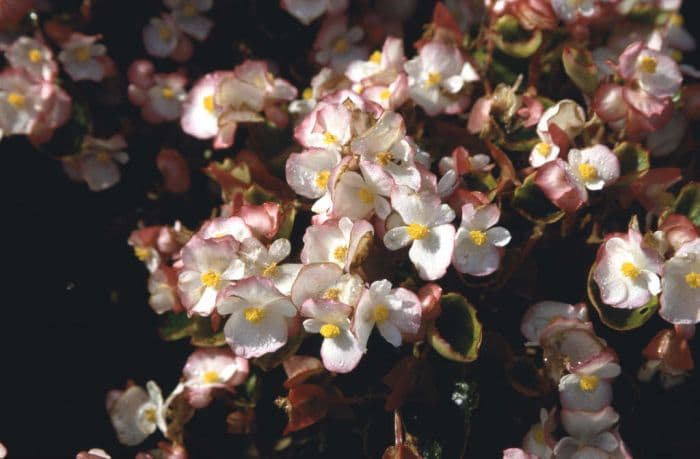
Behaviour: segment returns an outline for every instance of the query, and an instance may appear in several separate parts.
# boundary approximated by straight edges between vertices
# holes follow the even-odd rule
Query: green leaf
[[[669,213],[677,213],[687,216],[696,226],[700,226],[700,182],[692,182],[683,187],[671,208]]]
[[[158,330],[160,337],[167,341],[172,341],[182,339],[191,336],[197,326],[193,318],[189,318],[185,312],[180,313],[169,313],[165,316],[165,320],[162,326]]]
[[[518,212],[526,218],[536,223],[551,224],[563,218],[565,212],[553,205],[540,189],[535,182],[536,173],[532,173],[523,182],[520,186],[516,188],[513,196],[512,205]]]
[[[482,324],[477,320],[476,310],[463,296],[455,293],[444,294],[440,300],[442,314],[428,326],[428,339],[433,348],[441,355],[446,358],[458,362],[472,362],[477,358],[482,339]]]
[[[518,21],[513,16],[505,15],[499,18],[495,25],[495,33],[493,37],[494,42],[499,50],[510,56],[518,58],[527,58],[534,54],[540,47],[543,40],[543,36],[541,30],[537,29],[531,32],[523,30],[519,25]]]
[[[282,213],[279,228],[277,233],[276,238],[284,238],[289,239],[292,233],[293,228],[297,213],[296,207],[293,204],[290,203],[282,205],[281,212]]]
[[[617,182],[618,185],[626,185],[645,175],[649,171],[650,165],[650,160],[649,151],[642,146],[638,144],[630,142],[623,142],[615,147],[613,152],[618,158],[620,165],[620,178]]]
[[[596,266],[594,263],[589,272],[587,289],[589,301],[596,310],[602,322],[607,326],[615,330],[624,331],[632,330],[640,327],[653,317],[659,306],[658,299],[655,295],[647,304],[635,309],[624,309],[612,307],[604,303],[600,297],[600,293],[597,285],[593,278],[593,274]]]
[[[590,52],[584,48],[580,49],[574,47],[566,46],[562,53],[562,61],[566,73],[578,88],[585,94],[593,94],[598,87],[599,79],[596,65]]]
[[[243,196],[247,202],[253,205],[261,205],[267,202],[277,202],[279,199],[272,193],[266,190],[257,184],[252,184],[243,194]]]
[[[208,331],[206,330],[202,330],[197,326],[195,331],[191,337],[191,342],[194,346],[203,347],[216,347],[226,345],[226,340],[223,331],[221,331],[214,333],[211,331],[211,327],[208,327]]]

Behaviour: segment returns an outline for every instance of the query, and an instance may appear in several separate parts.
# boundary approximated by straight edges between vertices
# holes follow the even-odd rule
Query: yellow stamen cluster
[[[596,168],[588,163],[582,163],[578,165],[578,170],[582,178],[586,181],[595,180],[598,176],[598,172]]]
[[[376,64],[380,64],[382,56],[382,54],[380,51],[376,50],[370,55],[369,60],[369,61]]]
[[[143,415],[147,422],[154,424],[157,422],[157,418],[156,411],[154,408],[149,408],[145,410],[144,411]]]
[[[144,262],[148,259],[150,254],[150,250],[148,248],[144,247],[135,247],[134,249],[134,253],[138,260]]]
[[[338,301],[341,291],[339,288],[333,287],[328,289],[324,292],[324,293],[322,297],[324,299],[334,301]]]
[[[390,90],[386,88],[379,93],[379,97],[380,99],[385,101],[390,99],[391,95],[392,95]]]
[[[338,142],[338,138],[333,134],[329,132],[325,132],[324,135],[324,142],[327,144],[331,144],[336,143]]]
[[[636,279],[641,272],[637,266],[630,262],[624,262],[621,267],[621,271],[624,276],[632,279]]]
[[[323,171],[319,171],[316,175],[315,181],[315,185],[320,189],[326,189],[329,179],[330,175],[330,171],[326,170],[321,170]]]
[[[480,246],[484,245],[487,241],[488,238],[485,232],[480,230],[470,230],[469,232],[469,236],[471,240],[476,246]]]
[[[271,277],[275,275],[277,271],[277,263],[273,262],[269,264],[262,270],[261,276],[268,278]]]
[[[344,262],[347,256],[348,252],[348,247],[346,246],[338,246],[333,252],[333,257],[336,261],[340,262]]]
[[[375,323],[381,324],[386,321],[389,317],[389,310],[384,304],[380,304],[374,307],[373,316]]]
[[[430,87],[441,84],[443,78],[441,73],[437,72],[429,72],[426,84],[427,87]]]
[[[185,3],[182,8],[182,14],[187,17],[192,17],[196,15],[197,13],[197,9],[190,3]]]
[[[253,307],[249,307],[244,310],[244,316],[247,321],[256,324],[263,320],[265,317],[266,313],[264,309],[260,308]]]
[[[76,60],[83,62],[87,61],[90,57],[90,50],[88,46],[85,46],[78,48],[73,51],[73,54]]]
[[[535,151],[540,155],[544,157],[545,157],[549,156],[552,150],[552,149],[551,145],[545,142],[540,142],[535,146]]]
[[[358,190],[358,196],[361,202],[362,202],[366,204],[370,204],[374,201],[374,197],[373,195],[368,189],[363,187]]]
[[[28,59],[33,63],[37,63],[41,61],[43,57],[41,50],[36,48],[33,48],[28,51]]]
[[[211,384],[215,383],[219,381],[219,376],[218,372],[210,370],[211,371],[207,371],[202,375],[202,379],[206,384]]]
[[[221,280],[220,274],[212,270],[209,270],[201,274],[200,279],[204,286],[214,288],[218,288]]]
[[[25,98],[26,97],[21,94],[14,92],[10,92],[7,96],[7,100],[9,104],[13,105],[15,108],[20,109],[24,108],[25,104]]]
[[[393,156],[391,152],[385,151],[386,152],[381,152],[376,154],[375,157],[375,162],[378,164],[382,166],[386,166],[389,162],[393,160]]]
[[[159,29],[159,35],[162,40],[167,41],[171,39],[173,34],[170,28],[166,26],[161,26]]]
[[[320,330],[320,334],[325,338],[330,338],[330,339],[338,337],[341,333],[340,329],[337,325],[328,323],[321,326]]]
[[[657,69],[657,64],[658,64],[657,60],[653,57],[645,55],[639,59],[639,67],[643,72],[648,73],[655,73]]]
[[[302,98],[305,100],[309,100],[313,98],[313,92],[312,88],[308,87],[304,89],[302,93]]]
[[[347,52],[349,48],[349,44],[347,40],[345,38],[341,37],[335,42],[333,46],[333,50],[334,52],[339,54]]]
[[[161,93],[162,97],[169,100],[173,99],[175,96],[175,91],[171,88],[167,86],[166,86],[162,88]]]
[[[685,276],[685,280],[688,286],[694,289],[700,287],[700,273],[694,271],[689,273]]]
[[[600,380],[599,376],[593,375],[585,375],[580,378],[579,382],[579,386],[582,391],[587,392],[592,392],[596,390],[599,384]]]
[[[424,238],[428,235],[430,231],[427,226],[416,223],[412,223],[407,226],[406,231],[409,237],[413,240],[420,240]]]
[[[211,113],[214,113],[215,109],[214,97],[212,93],[212,95],[205,96],[203,100],[203,105],[206,110]]]
[[[533,437],[536,442],[541,445],[545,443],[545,439],[544,430],[541,424],[538,424],[532,427],[532,431]]]

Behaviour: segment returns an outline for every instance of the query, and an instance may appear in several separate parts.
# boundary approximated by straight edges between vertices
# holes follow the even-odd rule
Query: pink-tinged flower
[[[213,24],[211,20],[201,14],[210,10],[213,4],[213,0],[165,0],[165,5],[172,10],[172,16],[177,27],[183,32],[191,36],[199,41],[205,40],[209,34]]]
[[[385,219],[391,211],[391,207],[386,197],[390,196],[394,184],[392,178],[379,165],[364,162],[360,164],[361,174],[353,171],[341,170],[332,177],[332,182],[330,186],[332,203],[331,214],[336,218],[346,217],[353,219],[365,219],[375,214],[381,219]]]
[[[571,169],[570,165],[566,162],[560,159],[556,159],[546,163],[537,170],[537,174],[535,178],[535,182],[540,188],[548,199],[555,205],[566,212],[573,213],[583,206],[588,200],[588,194],[585,187]]]
[[[5,52],[5,56],[9,63],[12,67],[24,69],[30,75],[37,79],[47,81],[52,81],[56,75],[58,70],[57,64],[53,59],[53,54],[49,48],[43,43],[33,38],[25,36],[21,36],[11,44]]]
[[[75,81],[83,80],[100,81],[106,76],[106,65],[105,60],[106,46],[95,42],[101,37],[98,35],[90,36],[77,33],[72,33],[68,40],[61,44],[62,51],[59,53],[58,58],[61,62],[65,71]]]
[[[461,91],[467,84],[479,80],[479,76],[469,62],[465,62],[460,52],[456,47],[437,42],[429,42],[419,49],[419,55],[407,62],[404,67],[408,75],[409,96],[431,116],[441,113],[454,114],[462,111],[468,103],[469,97]]]
[[[360,27],[356,26],[348,28],[346,15],[342,14],[341,15],[329,16],[324,20],[312,47],[315,51],[315,59],[319,64],[328,66],[341,73],[344,72],[349,63],[353,61],[365,58],[367,54],[366,48],[359,44],[363,36],[363,31]]]
[[[587,18],[591,18],[599,12],[596,4],[597,0],[551,0],[552,7],[557,17],[568,23],[576,22],[578,19]]]
[[[66,157],[63,162],[64,170],[69,177],[73,180],[86,182],[91,191],[100,191],[110,188],[120,181],[121,174],[117,163],[124,164],[129,161],[128,155],[124,150],[127,146],[125,139],[121,135],[117,134],[108,139],[100,139],[89,136],[84,137],[82,149],[80,155]]]
[[[659,312],[662,318],[673,324],[695,324],[700,322],[700,239],[696,239],[686,243],[664,264],[664,273],[661,283],[662,294],[660,298],[661,308]]]
[[[181,113],[182,104],[186,97],[185,86],[187,82],[186,77],[178,73],[170,74],[156,74],[154,77],[154,85],[148,89],[146,102],[141,106],[142,110],[141,113],[145,121],[153,123],[157,123],[165,121],[172,121],[179,118]]]
[[[219,133],[218,118],[220,113],[215,104],[215,98],[216,86],[225,74],[224,72],[213,72],[206,75],[199,79],[190,90],[183,104],[182,109],[181,125],[184,132],[200,139],[208,139],[213,138]]]
[[[177,274],[174,269],[168,266],[161,266],[150,274],[148,281],[149,301],[150,307],[158,314],[162,314],[168,311],[181,309],[181,305],[177,293]]]
[[[541,140],[550,144],[555,144],[562,148],[567,148],[582,131],[584,127],[586,119],[584,110],[575,102],[571,100],[566,99],[560,101],[556,104],[545,111],[540,118],[537,124],[536,131]]]
[[[619,421],[619,415],[611,406],[607,406],[600,411],[592,412],[577,410],[571,410],[563,409],[561,412],[561,422],[565,430],[573,437],[581,441],[593,441],[598,435],[611,429]],[[555,447],[555,457],[558,451]]]
[[[183,305],[189,313],[207,316],[212,313],[217,303],[217,296],[230,282],[243,278],[244,270],[244,264],[239,258],[237,252],[240,244],[231,237],[222,237],[215,239],[204,239],[196,235],[183,247],[181,254],[183,265],[178,278],[178,287]]]
[[[41,144],[48,141],[53,135],[54,130],[63,125],[69,120],[72,107],[72,101],[70,95],[55,83],[45,81],[41,83],[41,88],[42,108],[36,123],[34,125],[32,131],[29,135],[29,140],[35,145]]]
[[[454,211],[446,204],[441,204],[439,196],[429,193],[416,193],[406,189],[397,189],[392,193],[391,200],[392,206],[403,220],[402,224],[391,229],[385,234],[383,239],[386,246],[389,250],[396,250],[411,245],[409,252],[409,257],[418,271],[421,278],[425,280],[436,280],[444,275],[453,255],[455,230],[450,223],[455,217]]]
[[[505,450],[504,449],[502,459],[542,459],[537,456],[529,453],[521,449],[517,448],[509,448]]]
[[[111,459],[111,456],[107,452],[102,449],[98,448],[93,448],[87,451],[82,451],[77,454],[75,459]],[[2,445],[0,445],[0,459],[4,459],[5,455],[2,454]]]
[[[183,382],[189,403],[196,408],[203,408],[211,402],[213,390],[222,389],[232,392],[235,386],[242,384],[246,380],[249,373],[249,365],[246,359],[233,355],[230,349],[222,348],[200,348],[191,353],[183,369]]]
[[[292,287],[291,298],[295,305],[302,306],[306,300],[327,300],[340,302],[349,306],[355,306],[363,290],[363,281],[357,275],[344,273],[340,267],[333,263],[312,263],[303,266],[298,275]]]
[[[351,85],[350,81],[344,78],[338,78],[338,76],[331,68],[325,67],[311,79],[311,85],[303,90],[301,94],[301,99],[294,100],[290,103],[288,108],[289,112],[301,116],[307,115],[323,97],[337,90],[349,89]]]
[[[523,317],[521,324],[521,332],[527,340],[527,345],[539,345],[542,332],[556,319],[560,318],[585,322],[589,321],[586,307],[584,303],[579,303],[575,305],[553,301],[541,301],[530,306]]]
[[[141,387],[135,385],[128,388],[124,391],[120,391],[110,394],[108,410],[111,421],[120,443],[129,446],[138,445],[159,428],[163,431],[166,431],[163,406],[163,399],[161,391],[157,384],[149,380],[146,385],[148,392]]]
[[[618,71],[625,80],[638,83],[641,89],[657,97],[662,98],[673,96],[680,88],[683,78],[676,62],[669,56],[648,47],[641,41],[628,46],[619,57]]]
[[[209,220],[203,224],[197,235],[204,239],[216,239],[230,236],[238,242],[242,242],[248,238],[254,237],[252,233],[242,218],[237,215],[232,217],[220,217]]]
[[[299,257],[303,264],[333,262],[346,271],[363,260],[358,255],[358,250],[369,244],[373,238],[374,232],[372,225],[364,220],[359,220],[353,223],[349,218],[342,218],[338,220],[329,220],[319,225],[312,225],[307,228],[303,238],[304,246]]]
[[[555,445],[554,452],[556,458],[569,459],[604,459],[616,457],[630,457],[616,454],[621,447],[621,442],[612,432],[605,431],[589,438],[576,438],[567,436],[563,438]],[[595,422],[601,422],[597,418]],[[584,419],[578,422],[586,422]],[[611,416],[607,411],[606,415]]]
[[[576,149],[571,149],[568,154],[568,161],[570,169],[580,182],[589,190],[600,190],[616,181],[619,177],[620,172],[619,161],[616,155],[613,154],[608,147],[599,144],[591,147],[580,150]]]
[[[333,104],[322,101],[313,109],[295,129],[294,134],[297,141],[305,147],[309,148],[328,149],[339,150],[351,140],[351,119],[352,115],[350,111],[345,105],[339,104]]]
[[[321,198],[324,202],[320,207],[328,207],[330,204],[330,199],[329,182],[333,171],[340,162],[340,155],[336,149],[310,149],[299,153],[293,153],[288,157],[285,168],[286,180],[289,185],[296,193],[308,198],[315,199]]]
[[[356,137],[351,144],[352,152],[360,155],[361,163],[366,171],[379,167],[387,173],[397,185],[405,186],[415,190],[420,189],[420,174],[415,165],[415,149],[407,137],[403,118],[395,112],[384,112],[377,121],[375,125]],[[368,174],[372,176],[380,177],[380,174]],[[376,186],[382,185],[377,181]]]
[[[279,203],[270,202],[266,202],[261,205],[242,205],[238,210],[238,214],[249,228],[255,237],[261,239],[272,239],[277,233],[279,229],[281,217],[281,211]]]
[[[245,272],[244,277],[249,277],[258,275],[270,280],[279,291],[285,295],[290,295],[292,285],[302,265],[289,263],[284,264],[280,264],[282,260],[288,257],[291,251],[291,245],[289,240],[282,238],[275,240],[268,248],[257,239],[252,237],[246,239],[241,243],[239,255],[245,264]]]
[[[316,19],[326,13],[333,14],[344,12],[348,5],[348,0],[281,0],[281,7],[305,25],[308,25]]]
[[[647,345],[641,353],[648,361],[638,370],[638,377],[641,381],[649,382],[658,371],[662,386],[667,389],[683,382],[690,371],[694,370],[694,364],[688,340],[674,329],[663,329]]]
[[[529,157],[529,162],[533,167],[538,168],[547,163],[553,161],[559,157],[560,149],[558,145],[544,141],[537,143],[533,148]]]
[[[321,299],[321,300],[310,299],[304,302],[301,308],[301,315],[306,318],[303,322],[304,329],[310,333],[319,333],[323,338],[320,353],[324,367],[330,371],[341,373],[348,373],[357,366],[363,354],[362,347],[351,331],[351,322],[349,317],[352,312],[352,307],[338,301]]]
[[[552,458],[553,454],[552,448],[547,443],[547,437],[551,435],[556,426],[546,409],[542,408],[540,411],[540,421],[532,426],[523,439],[523,449],[528,453],[533,455],[539,459],[548,459]]]
[[[271,281],[262,277],[254,276],[240,281],[223,291],[221,300],[217,308],[218,312],[223,315],[230,315],[224,327],[224,332],[227,341],[236,355],[246,358],[259,357],[269,352],[273,352],[281,347],[287,342],[288,332],[288,320],[297,315],[297,309],[288,297],[280,293],[275,287]]]
[[[445,156],[441,158],[438,164],[439,171],[442,176],[437,184],[439,196],[446,197],[451,195],[458,189],[464,185],[463,175],[474,173],[483,173],[492,170],[495,165],[491,163],[491,159],[488,155],[482,154],[477,154],[472,156],[466,148],[460,146],[455,148],[450,156]]]
[[[402,288],[392,289],[392,284],[387,280],[380,280],[372,283],[369,288],[364,291],[358,303],[355,314],[353,328],[362,348],[366,351],[367,342],[375,325],[384,339],[397,348],[402,342],[402,335],[412,336],[416,334],[420,328],[422,307],[420,300],[412,291]]]
[[[613,307],[627,309],[632,309],[640,307],[650,301],[652,296],[658,294],[661,290],[660,276],[663,261],[656,250],[642,247],[642,236],[639,231],[630,227],[626,235],[617,235],[609,236],[601,246],[598,252],[593,278],[599,287],[602,301]]]
[[[664,236],[666,241],[674,250],[678,250],[685,244],[693,241],[697,239],[699,235],[692,221],[686,216],[679,214],[669,214],[664,219],[663,223],[659,226],[659,230],[663,231]]]
[[[25,71],[16,69],[6,69],[0,73],[0,137],[12,135],[26,135],[31,133],[35,128],[43,107],[42,100],[42,85],[33,80]]]
[[[455,249],[452,257],[454,265],[457,271],[475,276],[486,276],[496,271],[499,267],[504,247],[510,242],[511,236],[508,230],[502,227],[494,226],[500,218],[500,211],[497,205],[491,204],[477,209],[471,204],[465,204],[462,208],[462,220],[455,238]]]
[[[612,402],[612,391],[611,380],[620,374],[620,367],[616,362],[604,361],[599,365],[589,365],[580,371],[564,375],[559,382],[559,390],[562,407],[567,410],[581,410],[595,412],[601,410]]]
[[[151,18],[148,25],[143,29],[143,39],[145,48],[147,53],[152,56],[164,58],[169,56],[175,52],[180,38],[180,33],[173,19],[170,15],[164,15],[160,18]]]

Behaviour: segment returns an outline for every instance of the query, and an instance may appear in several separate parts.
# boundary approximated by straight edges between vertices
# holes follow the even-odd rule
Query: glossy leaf
[[[448,359],[459,362],[472,362],[477,358],[483,335],[481,323],[477,320],[476,310],[462,295],[451,293],[443,296],[440,301],[442,313],[428,328],[428,338],[431,345],[439,354]]]
[[[540,188],[536,185],[535,180],[536,172],[528,176],[519,187],[517,187],[514,193],[512,204],[517,211],[526,218],[536,223],[540,223],[551,224],[563,218],[565,212],[554,205],[544,194]]]
[[[318,385],[308,384],[303,384],[290,389],[287,399],[282,403],[288,417],[288,423],[284,430],[284,435],[303,429],[314,424],[318,421],[326,416],[328,412],[328,396],[326,390]]]
[[[586,94],[593,94],[599,85],[599,79],[596,65],[590,52],[586,49],[582,49],[566,46],[562,53],[562,60],[565,71],[569,77],[580,90]]]
[[[671,214],[675,213],[687,216],[696,226],[700,226],[700,183],[696,182],[692,182],[687,185],[681,190],[670,211]]]
[[[623,142],[615,147],[613,152],[618,158],[620,165],[620,178],[616,184],[628,184],[636,180],[644,175],[649,171],[650,165],[650,160],[649,151],[639,144],[628,142]]]

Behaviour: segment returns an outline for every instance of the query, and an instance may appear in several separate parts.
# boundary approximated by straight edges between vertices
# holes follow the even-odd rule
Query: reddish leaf
[[[303,384],[290,389],[288,397],[280,403],[287,413],[289,421],[283,432],[284,435],[303,429],[314,424],[318,421],[326,416],[328,412],[328,399],[326,391],[321,387],[317,385],[307,384]]]
[[[325,371],[323,364],[319,359],[313,357],[298,355],[294,355],[283,362],[283,367],[288,379],[282,384],[287,390],[302,383],[311,377],[319,374]]]

